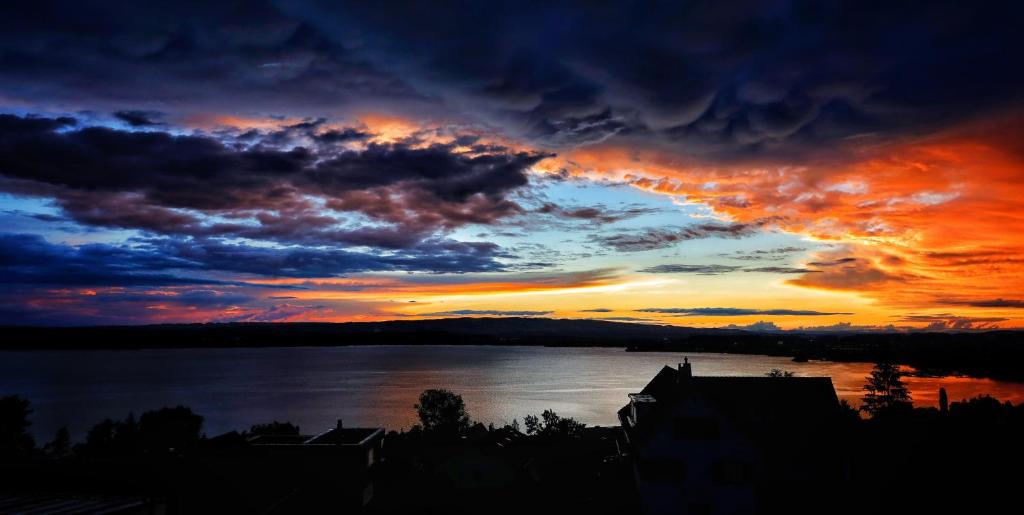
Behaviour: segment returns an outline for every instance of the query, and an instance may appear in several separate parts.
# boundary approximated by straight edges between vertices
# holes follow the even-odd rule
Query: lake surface
[[[59,427],[66,426],[77,441],[95,422],[170,405],[184,404],[205,417],[204,431],[211,436],[273,420],[297,422],[306,434],[332,427],[340,417],[350,426],[381,426],[391,429],[409,428],[415,421],[413,405],[422,389],[444,387],[463,395],[472,419],[498,425],[549,409],[593,425],[617,425],[615,411],[628,401],[627,394],[641,389],[663,365],[675,366],[684,356],[677,353],[633,353],[611,348],[432,346],[372,346],[238,349],[183,349],[127,351],[64,351],[0,352],[0,395],[20,394],[33,402],[32,430],[41,444],[49,440]],[[772,368],[791,370],[799,376],[831,376],[840,397],[858,405],[871,363],[794,362],[782,357],[688,353],[696,375],[762,375]],[[1002,400],[1024,403],[1024,384],[958,377],[934,378],[907,377],[906,381],[917,405],[936,405],[938,387],[945,386],[951,401],[988,393]]]

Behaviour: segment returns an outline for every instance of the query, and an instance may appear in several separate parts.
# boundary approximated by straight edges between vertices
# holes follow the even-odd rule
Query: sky
[[[753,329],[886,330],[967,330],[1024,327],[1024,83],[1020,2],[724,2],[222,2],[38,2],[9,5],[0,19],[0,324],[63,325],[223,322],[360,321],[476,316],[558,317]]]

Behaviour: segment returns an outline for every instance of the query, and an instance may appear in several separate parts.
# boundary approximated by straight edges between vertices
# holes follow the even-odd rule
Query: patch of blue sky
[[[88,227],[64,218],[59,208],[55,206],[51,200],[35,197],[17,196],[5,193],[0,193],[0,230],[7,233],[17,233],[36,234],[53,243],[63,243],[75,245],[90,243],[118,243],[139,235],[138,231]]]
[[[637,207],[649,211],[643,214],[611,223],[589,223],[583,220],[562,219],[558,221],[562,226],[546,222],[540,215],[529,215],[521,223],[495,227],[467,226],[454,231],[450,236],[463,241],[490,241],[515,254],[516,258],[508,263],[534,267],[547,262],[552,269],[575,271],[599,268],[613,268],[629,271],[668,263],[709,264],[728,262],[743,263],[737,257],[754,251],[787,248],[800,248],[806,251],[779,253],[771,264],[783,266],[796,263],[811,250],[822,250],[824,246],[794,235],[779,232],[763,231],[741,238],[710,238],[687,240],[666,247],[628,252],[619,251],[601,244],[600,237],[615,234],[640,233],[649,229],[663,230],[716,222],[705,205],[682,202],[673,197],[644,191],[625,185],[573,180],[542,183],[532,198],[533,204],[548,201],[567,209],[602,206],[611,213]],[[575,229],[566,230],[564,224],[571,224]]]

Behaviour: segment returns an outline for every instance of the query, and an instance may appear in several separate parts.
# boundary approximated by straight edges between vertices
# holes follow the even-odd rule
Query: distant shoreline
[[[529,318],[452,318],[448,319],[334,323],[245,323],[74,327],[0,327],[0,350],[103,350],[292,347],[371,345],[494,345],[572,347],[619,347],[628,351],[703,352],[775,356],[838,362],[871,362],[890,361],[911,366],[925,374],[956,375],[1024,382],[1024,331],[868,333],[757,332],[727,329],[700,329],[672,326],[636,324],[594,320]]]

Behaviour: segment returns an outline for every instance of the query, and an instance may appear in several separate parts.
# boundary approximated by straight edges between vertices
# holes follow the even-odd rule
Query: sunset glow
[[[541,23],[517,23],[519,12],[481,24],[469,13],[419,13],[437,24],[391,21],[368,5],[345,9],[298,1],[242,14],[230,8],[133,7],[122,12],[91,5],[84,13],[23,13],[6,22],[0,61],[0,261],[3,265],[0,323],[59,325],[232,321],[341,321],[480,316],[588,318],[707,327],[964,330],[1024,327],[1024,120],[1020,98],[1024,79],[1011,63],[1020,31],[995,20],[978,39],[956,26],[901,11],[878,17],[910,28],[897,40],[872,18],[851,33],[842,8],[808,21],[797,12],[755,4],[746,9],[706,6],[628,22],[613,15],[552,9]],[[105,22],[93,31],[62,31],[59,27],[84,14]],[[616,48],[597,35],[626,31],[638,35]],[[450,23],[460,28],[440,42],[429,29]],[[737,34],[763,39],[750,47]]]

